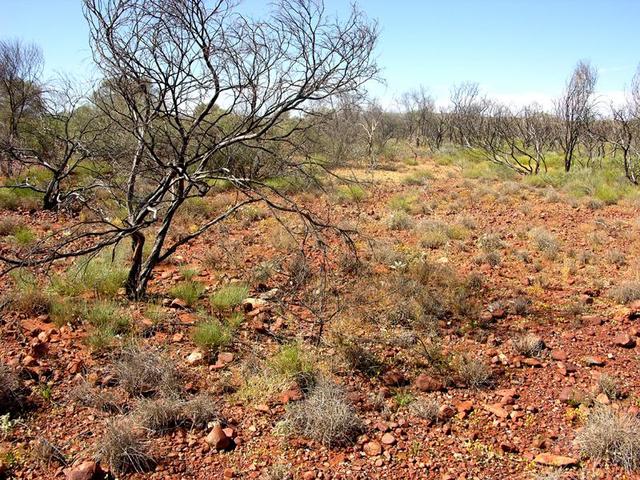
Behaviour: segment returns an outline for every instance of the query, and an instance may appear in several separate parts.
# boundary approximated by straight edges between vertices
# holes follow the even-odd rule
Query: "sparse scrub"
[[[628,281],[620,283],[620,285],[612,289],[611,294],[610,292],[612,298],[619,303],[624,304],[630,303],[637,300],[640,300],[640,281]]]
[[[119,419],[111,422],[107,425],[105,433],[99,440],[97,456],[103,462],[109,465],[112,470],[117,474],[121,475],[130,472],[136,472],[141,473],[150,470],[154,464],[154,459],[150,452],[150,444],[138,430],[136,426],[128,419]]]
[[[218,351],[221,348],[230,344],[233,339],[233,329],[228,325],[216,319],[207,319],[195,325],[192,331],[192,337],[195,344],[204,351],[211,355]]]
[[[202,283],[194,281],[185,281],[177,284],[170,290],[170,294],[174,297],[184,301],[187,306],[193,306],[200,298],[204,292],[205,289]]]
[[[434,424],[439,419],[440,404],[435,398],[429,398],[424,400],[418,400],[414,402],[410,405],[410,413],[429,422]]]
[[[131,396],[148,396],[152,394],[172,395],[179,391],[181,387],[180,376],[174,364],[166,355],[155,349],[143,349],[139,347],[134,346],[124,349],[115,367],[116,376],[120,384]]]
[[[615,411],[608,407],[601,406],[593,410],[588,417],[583,428],[576,436],[576,442],[582,453],[586,457],[619,465],[629,471],[640,468],[640,420],[627,414]]]
[[[413,219],[409,214],[404,211],[393,211],[389,216],[387,222],[389,229],[394,230],[408,230],[412,228],[413,224]]]
[[[84,406],[108,412],[120,412],[122,408],[116,397],[111,392],[107,390],[92,386],[87,381],[83,380],[70,391],[70,396],[73,401]]]
[[[454,359],[453,364],[456,374],[465,385],[471,388],[477,389],[489,386],[492,381],[492,371],[490,366],[488,365],[480,358],[470,354],[461,354]]]
[[[221,287],[213,294],[209,298],[209,302],[212,308],[213,309],[218,311],[231,309],[241,304],[249,294],[249,289],[247,285],[240,283],[231,283],[231,284]]]
[[[217,403],[212,395],[206,394],[200,394],[188,399],[184,399],[173,397],[167,397],[155,399],[142,399],[132,414],[140,426],[157,433],[165,432],[179,427],[192,429],[199,428],[204,428],[211,422],[219,418]]]
[[[351,368],[366,375],[372,376],[380,373],[382,366],[376,357],[359,343],[357,339],[351,339],[342,337],[338,337],[337,350]]]
[[[12,307],[15,311],[28,315],[40,315],[49,313],[51,306],[51,300],[48,294],[42,288],[31,274],[21,270],[14,272],[13,278],[15,286],[9,297],[11,301]]]
[[[608,374],[604,373],[599,376],[597,386],[599,391],[607,396],[610,400],[614,400],[621,397],[622,393],[619,386],[619,381],[614,377]]]
[[[543,340],[538,336],[530,332],[527,332],[519,335],[513,338],[512,343],[515,350],[518,354],[528,357],[539,357],[545,350],[546,346]]]
[[[0,219],[0,237],[4,237],[13,235],[17,231],[23,226],[22,222],[14,218],[8,216]]]
[[[22,385],[19,378],[12,369],[8,366],[0,363],[0,414],[4,414],[7,412],[12,410],[21,404],[23,398]]]
[[[349,183],[351,184],[343,185],[339,186],[336,190],[336,195],[339,200],[343,202],[361,203],[366,199],[367,193],[361,185],[355,184]]]
[[[529,237],[537,249],[539,251],[549,259],[553,259],[557,258],[560,248],[560,244],[555,235],[554,235],[545,229],[540,227],[535,227],[529,231]]]
[[[299,435],[316,441],[328,447],[344,445],[352,443],[363,428],[363,423],[356,414],[354,408],[350,405],[342,388],[336,384],[324,380],[317,383],[305,400],[288,405],[284,421],[282,426],[286,433]]]

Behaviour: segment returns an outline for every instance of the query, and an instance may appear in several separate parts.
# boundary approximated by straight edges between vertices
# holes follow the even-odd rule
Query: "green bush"
[[[202,283],[193,281],[185,281],[179,283],[172,288],[170,292],[172,296],[184,301],[190,307],[198,301],[204,292],[204,286]]]
[[[249,290],[248,285],[241,283],[234,283],[227,285],[220,288],[213,294],[208,299],[213,310],[223,310],[233,308],[241,304],[244,299],[248,297]]]
[[[233,338],[233,328],[229,325],[224,324],[216,319],[207,319],[195,325],[192,331],[192,337],[195,344],[204,351],[211,353],[217,352],[222,347],[229,345]]]

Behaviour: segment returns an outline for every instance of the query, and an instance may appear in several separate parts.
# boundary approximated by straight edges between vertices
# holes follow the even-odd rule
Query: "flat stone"
[[[556,455],[548,453],[541,453],[534,458],[534,462],[537,463],[548,466],[565,467],[573,466],[578,464],[578,460],[572,457],[566,456]]]

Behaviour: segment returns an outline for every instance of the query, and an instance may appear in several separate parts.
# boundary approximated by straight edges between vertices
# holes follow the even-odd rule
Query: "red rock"
[[[302,478],[304,480],[313,480],[317,477],[316,476],[315,472],[311,471],[307,471],[303,473]]]
[[[227,364],[233,361],[234,357],[234,354],[230,352],[220,352],[217,358],[217,362],[223,364]]]
[[[473,409],[473,403],[471,400],[463,401],[456,405],[456,409],[460,418],[465,418]]]
[[[508,417],[508,412],[499,404],[486,404],[488,405],[484,405],[485,411],[486,410],[491,413],[500,418],[504,419]]]
[[[564,351],[556,349],[555,349],[551,351],[551,358],[554,360],[563,362],[567,360],[567,355]]]
[[[595,366],[603,366],[606,364],[606,360],[604,358],[597,356],[588,356],[584,358],[584,360],[585,364],[590,367]]]
[[[549,453],[541,453],[534,458],[534,462],[544,465],[560,467],[564,467],[573,466],[578,464],[578,460],[572,457],[551,454]]]
[[[35,358],[29,355],[28,355],[24,357],[21,362],[23,366],[28,367],[29,367],[33,366],[37,364]]]
[[[206,443],[218,450],[226,450],[230,449],[233,445],[233,440],[229,437],[227,435],[219,424],[216,424],[208,435],[205,439]]]
[[[419,391],[426,392],[434,392],[439,391],[443,389],[443,383],[427,374],[421,374],[415,379],[414,384]]]
[[[525,358],[523,361],[524,364],[532,367],[537,368],[542,367],[542,363],[537,359],[535,358]]]
[[[386,433],[382,436],[381,441],[384,445],[392,445],[396,443],[396,439],[395,438],[391,433]]]
[[[613,344],[620,347],[625,348],[634,348],[636,345],[636,341],[627,334],[621,332],[616,335],[613,340]]]
[[[396,370],[389,370],[382,375],[381,380],[384,385],[393,387],[394,386],[401,386],[407,383],[406,377],[400,372]]]
[[[610,402],[609,397],[604,393],[600,393],[596,396],[595,401],[603,405],[608,405]]]
[[[495,308],[492,313],[492,317],[495,319],[501,319],[505,317],[506,313],[504,309],[502,308]]]
[[[234,478],[235,476],[235,471],[231,468],[225,468],[223,472],[223,477],[226,478]]]
[[[454,416],[456,412],[451,406],[447,405],[441,405],[438,410],[438,418],[446,420]]]
[[[86,461],[76,466],[70,467],[63,470],[64,475],[66,480],[93,480],[99,473],[97,465],[95,461]]]
[[[178,298],[176,298],[171,301],[170,306],[171,308],[178,309],[186,309],[188,308],[188,304],[183,300]]]
[[[298,388],[293,388],[283,392],[279,396],[279,401],[283,404],[287,404],[293,401],[298,401],[302,399],[303,395],[302,391]]]
[[[499,449],[504,453],[516,453],[518,452],[518,448],[514,445],[508,442],[501,442],[499,445]]]
[[[593,326],[599,326],[604,324],[606,320],[602,317],[597,315],[584,315],[586,316],[582,316],[582,321],[587,324]]]
[[[364,453],[368,456],[373,457],[380,455],[382,452],[382,448],[381,444],[376,441],[371,441],[366,443],[363,447],[363,449]]]

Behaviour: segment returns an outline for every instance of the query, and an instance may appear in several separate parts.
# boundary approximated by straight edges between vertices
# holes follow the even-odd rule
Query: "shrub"
[[[418,400],[412,403],[410,407],[410,412],[414,415],[418,417],[428,421],[434,423],[438,420],[439,416],[440,408],[440,403],[436,399],[431,398],[424,400]]]
[[[527,357],[536,357],[541,355],[546,347],[544,341],[536,335],[531,333],[525,333],[513,338],[512,343],[516,352]]]
[[[175,394],[180,388],[180,376],[173,362],[166,356],[156,349],[144,349],[134,346],[124,350],[120,356],[115,369],[117,378],[120,384],[130,395],[145,396],[152,394],[161,394],[168,395]]]
[[[35,444],[32,448],[30,456],[42,465],[48,466],[54,463],[61,465],[66,465],[67,461],[61,449],[45,438],[39,438],[35,443]]]
[[[101,438],[98,448],[98,456],[101,461],[109,465],[114,472],[118,474],[124,474],[133,471],[141,473],[150,470],[154,464],[154,460],[150,453],[149,443],[137,430],[130,420],[118,420],[108,424],[105,432]]]
[[[537,248],[537,250],[544,254],[547,258],[552,259],[557,257],[560,245],[556,237],[545,229],[540,227],[535,227],[529,231],[529,237]]]
[[[126,333],[130,330],[131,319],[129,315],[122,312],[118,304],[110,301],[100,301],[86,305],[85,319],[94,327],[100,329],[108,329],[115,335]]]
[[[141,426],[154,432],[165,432],[179,427],[184,428],[205,428],[211,422],[218,419],[218,406],[213,396],[206,394],[200,394],[186,400],[174,397],[154,399],[145,399],[140,402],[133,414]]]
[[[390,214],[387,222],[390,229],[393,230],[407,230],[413,227],[413,219],[409,214],[404,211],[395,211]]]
[[[623,304],[630,303],[637,300],[640,300],[640,282],[636,281],[627,281],[622,283],[611,291],[611,297],[619,303]]]
[[[433,178],[433,175],[429,171],[423,170],[418,170],[404,177],[402,181],[403,185],[414,186],[425,185],[429,179]]]
[[[124,285],[128,274],[128,270],[122,261],[122,255],[117,251],[112,255],[106,254],[90,259],[82,259],[76,262],[67,272],[55,276],[52,280],[51,288],[58,294],[66,296],[76,296],[86,292],[94,292],[99,296],[109,298],[115,296]]]
[[[70,396],[73,401],[83,406],[92,408],[108,412],[121,412],[121,406],[114,395],[109,391],[91,386],[87,381],[83,380],[70,391]]]
[[[393,210],[404,211],[410,213],[413,211],[415,203],[417,202],[419,197],[414,194],[400,194],[392,197],[389,201],[389,207]]]
[[[193,281],[185,281],[177,284],[169,291],[172,296],[184,301],[187,306],[191,306],[197,302],[204,292],[204,286],[202,283]]]
[[[0,364],[0,414],[3,414],[14,409],[21,404],[22,398],[22,386],[18,377],[10,367]]]
[[[618,413],[607,407],[602,406],[594,409],[587,419],[583,429],[576,435],[576,442],[584,456],[598,460],[610,462],[619,465],[627,470],[634,470],[640,468],[640,420],[625,413]]]
[[[21,226],[16,229],[13,233],[12,237],[16,244],[20,246],[29,246],[35,243],[37,237],[35,233],[29,228],[25,226]]]
[[[27,272],[20,270],[16,270],[12,275],[15,286],[9,297],[15,311],[28,315],[39,315],[49,313],[51,306],[51,300],[49,296],[38,284],[34,276]]]
[[[233,308],[241,304],[247,297],[250,290],[246,284],[238,283],[233,283],[228,285],[227,285],[220,288],[213,294],[209,297],[210,306],[215,310],[223,310]]]
[[[621,397],[622,393],[619,388],[618,384],[618,380],[614,377],[610,375],[603,373],[598,379],[598,390],[606,395],[610,400],[614,400]]]
[[[478,357],[468,354],[462,354],[454,359],[453,363],[456,374],[464,384],[471,388],[480,388],[489,386],[491,384],[492,376],[491,368]]]
[[[50,317],[53,323],[58,327],[72,323],[83,315],[86,310],[85,304],[75,299],[71,299],[60,297],[53,295],[50,300]]]
[[[285,345],[280,348],[279,352],[272,357],[270,363],[271,367],[279,374],[292,378],[306,379],[314,376],[314,368],[311,361],[298,343]]]
[[[316,441],[328,447],[348,444],[353,442],[355,438],[363,429],[363,423],[356,414],[355,410],[348,402],[342,388],[335,384],[325,380],[318,383],[305,400],[288,405],[283,426],[287,433],[297,434]]]
[[[499,235],[492,233],[481,235],[481,237],[478,240],[478,245],[483,251],[487,253],[492,252],[505,248],[505,244]]]
[[[338,187],[336,192],[338,199],[344,202],[350,202],[359,203],[365,200],[367,196],[366,192],[360,185],[354,184],[349,184],[347,185],[342,185]]]
[[[18,220],[11,217],[5,217],[0,220],[0,236],[9,236],[14,234],[17,230],[24,225]]]
[[[193,327],[192,336],[194,343],[203,350],[211,354],[219,350],[220,348],[230,344],[233,338],[233,332],[230,327],[215,319],[208,319],[197,324]]]
[[[382,365],[372,353],[359,344],[357,339],[352,340],[340,337],[337,344],[337,350],[347,363],[349,367],[366,375],[371,376],[379,374],[382,369]]]

